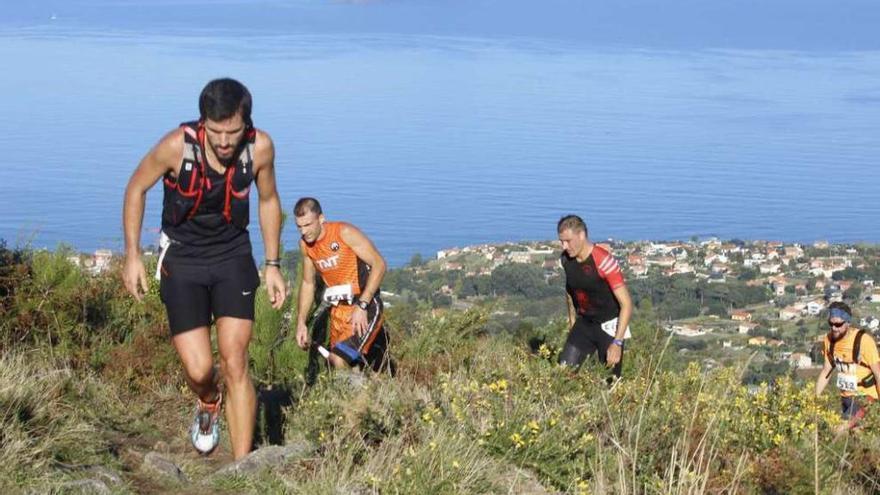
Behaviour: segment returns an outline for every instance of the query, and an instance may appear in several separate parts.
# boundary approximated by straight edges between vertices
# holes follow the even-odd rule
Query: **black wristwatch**
[[[358,300],[356,304],[357,304],[358,307],[365,311],[368,309],[369,303],[369,302],[361,300]]]

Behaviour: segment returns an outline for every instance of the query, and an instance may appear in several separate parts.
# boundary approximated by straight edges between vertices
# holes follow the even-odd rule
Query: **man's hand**
[[[122,275],[123,282],[126,289],[136,300],[141,301],[149,289],[146,272],[142,261],[139,255],[130,255],[125,257],[124,265]]]
[[[309,342],[308,328],[305,323],[297,322],[296,337],[297,344],[300,348],[304,350],[308,348]]]
[[[363,337],[367,329],[367,314],[366,310],[362,309],[358,306],[355,306],[349,319],[354,333],[359,337]]]
[[[621,359],[621,347],[615,343],[611,343],[607,349],[606,358],[606,363],[608,367],[612,367],[619,363]]]
[[[286,298],[286,287],[279,268],[274,266],[267,266],[265,270],[265,281],[269,299],[271,304],[274,309],[280,309],[282,306]]]

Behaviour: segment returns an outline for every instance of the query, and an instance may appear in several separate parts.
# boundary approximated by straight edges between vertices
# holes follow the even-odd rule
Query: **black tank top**
[[[163,229],[173,242],[167,253],[166,258],[198,264],[208,264],[239,256],[252,255],[252,248],[248,230],[240,228],[223,217],[225,194],[225,176],[207,165],[208,177],[211,183],[210,189],[205,191],[205,195],[194,216],[177,226],[165,226]]]

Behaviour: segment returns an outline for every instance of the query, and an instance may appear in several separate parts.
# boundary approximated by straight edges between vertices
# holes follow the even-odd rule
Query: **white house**
[[[795,352],[790,355],[788,359],[789,364],[793,367],[797,369],[802,369],[811,368],[813,363],[811,357],[804,353]]]
[[[821,301],[815,301],[815,300],[807,303],[806,309],[806,313],[811,316],[818,316],[824,310],[825,306]]]

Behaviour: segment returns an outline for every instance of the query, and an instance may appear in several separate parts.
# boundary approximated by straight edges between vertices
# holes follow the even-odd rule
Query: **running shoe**
[[[220,433],[220,412],[222,400],[222,395],[218,394],[218,398],[216,402],[208,403],[198,400],[195,416],[191,428],[191,440],[194,447],[197,451],[204,455],[208,455],[216,448],[219,443]]]

